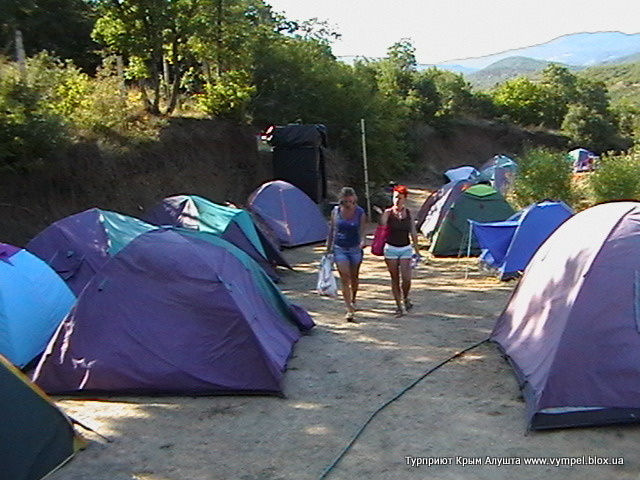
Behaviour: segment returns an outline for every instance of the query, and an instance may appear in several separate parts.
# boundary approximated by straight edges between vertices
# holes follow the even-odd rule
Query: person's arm
[[[360,220],[360,249],[364,249],[366,242],[366,233],[365,233],[367,218],[366,213],[363,209],[362,214]]]
[[[387,225],[389,216],[389,209],[386,209],[382,215],[381,219],[380,220],[380,225]]]
[[[331,213],[329,224],[329,231],[325,245],[325,254],[331,253],[335,231],[335,207]]]
[[[409,210],[407,210],[408,218],[409,216],[410,226],[410,234],[413,245],[414,250],[416,254],[419,254],[418,245],[418,238],[415,224],[413,221]]]

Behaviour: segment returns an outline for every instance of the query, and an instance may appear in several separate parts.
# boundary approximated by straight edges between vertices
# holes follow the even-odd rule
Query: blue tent
[[[575,172],[579,172],[590,171],[594,169],[595,163],[599,157],[594,153],[590,151],[583,148],[578,148],[571,151],[567,154],[568,157],[572,163]]]
[[[562,223],[573,214],[572,209],[563,202],[551,201],[545,201],[533,204],[505,221],[499,222],[480,223],[471,221],[473,231],[483,251],[481,258],[485,263],[499,270],[501,279],[508,278],[525,269],[536,250],[556,229]]]
[[[76,298],[62,279],[44,262],[27,251],[5,244],[0,244],[0,354],[4,355],[14,364],[22,368],[38,355],[43,352],[48,342],[63,319],[71,309]]]
[[[274,281],[278,281],[279,277],[273,265],[280,265],[291,268],[289,264],[282,258],[277,247],[270,243],[265,235],[261,234],[249,212],[241,209],[217,204],[197,195],[175,195],[164,199],[146,214],[145,220],[154,225],[172,225],[218,235],[244,251],[260,264],[267,273]]]
[[[505,155],[496,155],[482,165],[479,176],[476,180],[481,181],[489,181],[491,185],[504,195],[511,186],[515,178],[517,171],[517,163],[512,159]]]

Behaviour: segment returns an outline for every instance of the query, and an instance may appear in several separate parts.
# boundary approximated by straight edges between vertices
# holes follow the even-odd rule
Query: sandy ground
[[[66,412],[113,440],[110,444],[90,432],[84,432],[90,446],[52,476],[50,480],[199,480],[230,479],[247,480],[318,479],[375,409],[435,365],[488,336],[515,283],[502,283],[477,268],[476,260],[429,259],[416,270],[413,287],[414,311],[400,319],[394,318],[388,278],[382,259],[368,255],[363,263],[358,325],[344,322],[342,301],[319,296],[314,292],[316,269],[322,248],[310,246],[284,252],[296,271],[284,274],[283,288],[289,297],[309,310],[318,326],[297,344],[285,380],[286,398],[237,396],[203,397],[112,398],[107,401],[56,398],[57,404]],[[486,343],[435,371],[375,417],[349,452],[326,479],[584,479],[639,479],[640,426],[569,429],[525,434],[525,409],[513,374],[493,344]],[[570,457],[582,455],[623,458],[624,465],[573,466],[488,465],[487,458],[523,463],[525,457]],[[410,466],[406,457],[443,457],[453,465]],[[483,465],[462,465],[455,462],[474,462],[478,456]],[[425,191],[412,191],[415,203]]]

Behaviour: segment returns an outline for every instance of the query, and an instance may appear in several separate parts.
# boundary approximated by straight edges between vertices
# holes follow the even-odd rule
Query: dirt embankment
[[[256,139],[257,127],[241,126],[222,121],[173,118],[157,140],[124,155],[106,154],[97,145],[76,145],[66,158],[45,165],[26,174],[3,174],[0,178],[0,228],[3,233],[2,241],[22,245],[53,221],[92,207],[97,207],[136,216],[166,196],[182,193],[197,194],[217,202],[230,201],[242,204],[253,189],[272,177],[271,154],[258,151]],[[463,164],[479,165],[495,154],[517,155],[530,143],[562,147],[562,138],[547,134],[533,133],[496,123],[467,121],[454,123],[444,133],[427,126],[415,128],[411,135],[418,146],[417,170],[411,172],[411,181],[438,185],[444,169]],[[344,155],[331,150],[326,157],[331,194],[344,184],[346,176]]]
[[[107,154],[94,144],[75,145],[66,158],[45,165],[26,174],[3,175],[0,179],[0,228],[3,233],[2,241],[22,245],[50,223],[65,216],[94,207],[140,216],[141,212],[166,196],[183,193],[196,194],[218,201],[244,202],[250,192],[271,177],[271,159],[258,153],[254,129],[221,121],[186,119],[172,119],[157,140],[126,154]]]
[[[412,139],[416,142],[418,155],[417,164],[420,168],[412,178],[413,182],[430,183],[434,181],[440,182],[442,174],[446,169],[462,165],[479,166],[495,155],[502,154],[512,157],[516,157],[529,147],[536,146],[545,146],[556,149],[567,148],[567,138],[547,132],[526,130],[515,126],[503,123],[478,120],[467,120],[454,122],[450,127],[439,131],[426,125],[416,127],[412,133]]]

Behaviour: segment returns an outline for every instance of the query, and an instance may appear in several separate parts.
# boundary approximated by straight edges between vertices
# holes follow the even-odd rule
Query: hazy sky
[[[640,33],[640,0],[395,0],[266,0],[276,11],[283,12],[287,18],[301,20],[316,17],[330,22],[343,37],[332,45],[336,56],[359,55],[371,57],[383,56],[390,45],[404,37],[411,38],[416,49],[418,63],[435,63],[496,53],[506,50],[539,44],[568,33],[604,31],[620,31],[626,33]]]

